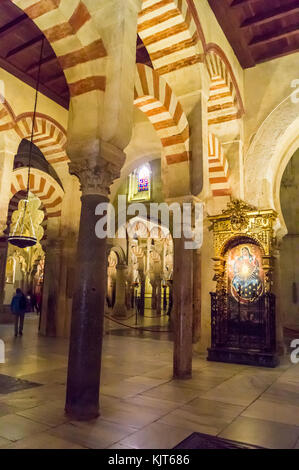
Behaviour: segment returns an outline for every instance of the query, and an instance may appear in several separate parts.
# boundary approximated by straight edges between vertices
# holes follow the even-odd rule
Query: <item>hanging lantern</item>
[[[43,54],[44,43],[44,39],[43,37],[41,47],[39,64],[36,88],[35,100],[32,124],[30,146],[29,154],[28,171],[26,198],[20,201],[18,206],[18,210],[13,213],[12,218],[11,232],[8,238],[9,243],[20,248],[25,248],[34,246],[40,238],[38,238],[37,233],[38,227],[43,219],[43,212],[38,210],[40,203],[37,199],[30,199],[29,193],[30,183],[31,162],[32,156],[34,131],[35,127],[37,105],[41,66]]]
[[[43,211],[39,210],[41,202],[36,198],[30,198],[19,201],[18,209],[12,214],[11,232],[8,238],[9,243],[20,248],[32,247],[43,237],[43,229],[40,225],[44,217]]]

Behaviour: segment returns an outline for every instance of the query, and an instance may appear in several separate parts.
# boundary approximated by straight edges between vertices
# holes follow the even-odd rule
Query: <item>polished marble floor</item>
[[[23,337],[14,338],[12,325],[0,325],[0,336],[6,343],[6,364],[0,364],[0,374],[42,384],[38,387],[7,393],[0,393],[0,448],[59,449],[91,448],[98,449],[108,448],[119,449],[171,449],[195,431],[268,448],[299,448],[299,365],[292,365],[288,356],[276,370],[207,362],[204,356],[195,355],[193,379],[188,381],[177,381],[172,379],[172,345],[167,333],[152,333],[145,331],[121,332],[122,325],[108,323],[104,344],[101,386],[101,417],[86,423],[71,421],[64,415],[64,406],[68,340],[39,337],[37,333],[38,318],[30,315],[26,320]],[[146,326],[153,326],[156,319],[146,319]],[[163,329],[167,331],[167,318],[161,321]],[[133,317],[128,324],[134,325]]]

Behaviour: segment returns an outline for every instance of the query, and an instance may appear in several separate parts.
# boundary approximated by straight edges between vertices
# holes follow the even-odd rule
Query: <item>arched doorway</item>
[[[285,327],[290,330],[299,331],[299,237],[299,148],[291,158],[286,168],[282,177],[280,191],[280,201],[281,209],[287,233],[283,238],[281,243],[280,258],[280,263],[281,273],[280,278],[281,290],[280,290],[282,314]]]
[[[139,302],[139,312],[141,316],[154,314],[160,317],[162,313],[170,313],[172,305],[173,252],[173,241],[169,230],[159,225],[137,217],[135,217],[129,221],[127,226],[128,240],[128,278],[131,285],[135,287],[135,297]]]

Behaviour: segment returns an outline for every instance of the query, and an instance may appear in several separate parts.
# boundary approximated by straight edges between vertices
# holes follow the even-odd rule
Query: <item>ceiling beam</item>
[[[247,19],[241,24],[240,28],[246,28],[259,25],[268,23],[278,19],[280,19],[291,14],[299,13],[299,9],[298,0],[288,5],[285,5],[263,14],[259,14]]]
[[[233,48],[235,53],[237,56],[241,65],[243,68],[252,67],[255,65],[255,61],[250,49],[249,50],[247,42],[242,33],[240,34],[239,22],[234,13],[228,8],[228,4],[223,0],[208,0],[209,4],[213,11],[218,21],[221,26],[223,31]]]
[[[6,34],[10,34],[11,33],[19,27],[22,22],[29,19],[27,15],[25,14],[23,14],[17,18],[6,24],[0,28],[0,37]]]
[[[41,66],[46,65],[44,64],[49,64],[58,60],[56,55],[54,53],[52,54],[41,61]],[[39,69],[39,63],[35,63],[31,65],[26,69],[26,73],[31,73]]]
[[[59,79],[65,78],[64,77],[63,71],[62,73],[61,71],[58,73],[46,80],[46,84],[47,84],[57,81]]]
[[[36,79],[35,79],[12,64],[5,59],[0,56],[0,68],[2,68],[35,89],[36,87]],[[66,97],[62,97],[42,83],[40,82],[39,91],[43,94],[63,107],[67,109],[69,108],[69,101]]]
[[[298,44],[292,45],[287,47],[280,51],[276,53],[270,52],[268,54],[266,53],[257,57],[256,61],[257,63],[261,63],[278,58],[294,53],[298,53],[299,51],[299,42]]]
[[[6,59],[7,59],[19,53],[24,51],[24,50],[29,48],[42,41],[44,35],[39,35],[31,40],[15,48],[8,52],[7,56],[6,54]]]
[[[247,5],[248,5],[259,2],[261,0],[235,0],[231,3],[230,8],[241,7]]]
[[[285,28],[279,29],[268,34],[253,37],[253,38],[249,44],[250,47],[259,45],[263,44],[267,44],[278,40],[281,39],[291,37],[289,36],[299,35],[299,24],[295,24],[297,25],[292,25]]]

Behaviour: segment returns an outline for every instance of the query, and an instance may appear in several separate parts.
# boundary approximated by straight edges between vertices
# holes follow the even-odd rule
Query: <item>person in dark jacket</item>
[[[23,333],[24,318],[26,310],[26,304],[27,306],[26,298],[21,289],[17,288],[19,289],[16,289],[16,293],[13,297],[11,304],[11,311],[14,316],[15,314],[15,336],[18,336],[18,333],[21,337]]]

